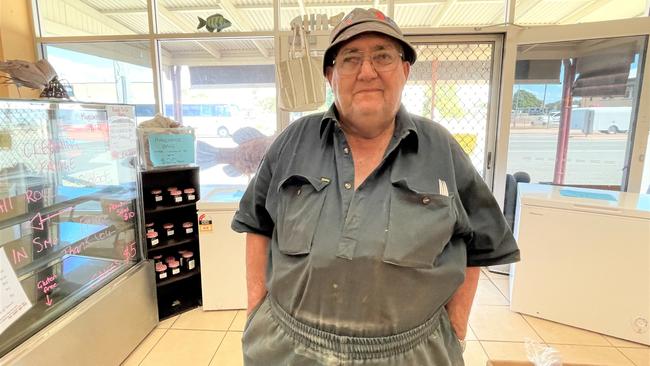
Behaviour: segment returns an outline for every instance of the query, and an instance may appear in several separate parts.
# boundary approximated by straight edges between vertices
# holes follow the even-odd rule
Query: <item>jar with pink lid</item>
[[[155,231],[155,227],[153,222],[150,222],[145,224],[145,229],[146,233],[152,232]]]
[[[170,204],[175,205],[182,204],[183,202],[183,200],[182,191],[178,190],[172,190],[174,191],[169,191],[170,200]]]
[[[193,270],[195,267],[195,261],[193,256],[193,252],[189,251],[185,251],[182,255],[182,259],[183,267],[184,270],[189,271]]]
[[[159,242],[158,233],[155,231],[151,231],[146,234],[147,238],[147,241],[150,246],[153,247],[159,244]]]
[[[173,238],[175,233],[174,228],[174,224],[172,223],[167,223],[163,224],[163,234],[166,238],[171,239]]]
[[[180,269],[180,265],[179,261],[173,260],[168,263],[168,266],[170,270],[171,275],[173,276],[178,274],[182,271]]]
[[[167,271],[168,267],[164,264],[160,262],[159,262],[155,264],[156,279],[160,281],[168,277]]]
[[[192,202],[196,200],[196,196],[195,192],[196,192],[195,188],[187,188],[183,190],[184,198],[187,202]]]
[[[163,203],[163,194],[161,189],[153,189],[150,191],[149,200],[148,199],[150,208],[154,208]]]
[[[187,235],[193,235],[194,231],[194,227],[193,222],[184,222],[182,225],[184,234]]]

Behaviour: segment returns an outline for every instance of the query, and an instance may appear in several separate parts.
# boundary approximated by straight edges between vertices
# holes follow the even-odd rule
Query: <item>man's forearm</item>
[[[480,267],[467,267],[464,282],[458,289],[446,306],[452,326],[456,334],[459,339],[464,339],[467,332],[467,325],[472,304],[476,291],[480,274]]]
[[[265,285],[266,278],[265,278],[268,260],[268,248],[270,240],[267,236],[250,233],[246,233],[246,274],[247,284],[248,306],[247,313],[249,314],[254,307],[264,298],[267,292]]]

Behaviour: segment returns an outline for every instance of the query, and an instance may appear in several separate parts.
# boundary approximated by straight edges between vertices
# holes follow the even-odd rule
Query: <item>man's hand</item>
[[[266,271],[268,263],[268,251],[270,239],[266,236],[250,233],[246,233],[246,268],[247,290],[248,299],[247,316],[266,295],[267,291],[265,284]]]
[[[462,285],[458,289],[446,306],[446,307],[452,327],[458,339],[463,340],[465,339],[467,332],[467,327],[470,311],[477,287],[480,274],[480,267],[467,267],[466,272],[465,279]]]

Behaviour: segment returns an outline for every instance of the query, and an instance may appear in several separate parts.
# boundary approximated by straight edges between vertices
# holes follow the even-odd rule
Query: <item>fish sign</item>
[[[209,31],[212,32],[216,31],[219,32],[226,28],[231,27],[232,23],[220,14],[217,13],[212,15],[205,19],[198,17],[199,23],[196,29],[200,29],[204,27]]]

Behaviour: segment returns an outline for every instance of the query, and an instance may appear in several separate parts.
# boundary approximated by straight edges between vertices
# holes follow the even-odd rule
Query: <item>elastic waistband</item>
[[[430,335],[437,331],[442,310],[438,311],[422,324],[410,330],[395,335],[380,337],[361,337],[343,336],[323,331],[300,322],[285,311],[270,296],[268,300],[270,304],[271,314],[286,333],[296,341],[318,352],[330,354],[340,359],[371,359],[387,357],[404,353],[410,350],[422,342]]]

